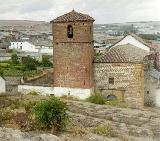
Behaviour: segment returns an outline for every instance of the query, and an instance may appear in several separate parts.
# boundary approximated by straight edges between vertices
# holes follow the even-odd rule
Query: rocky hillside
[[[70,101],[66,103],[68,103],[69,109],[70,120],[72,124],[72,128],[69,130],[73,130],[81,133],[81,136],[76,140],[72,138],[73,137],[69,135],[70,140],[76,141],[80,140],[85,141],[90,140],[90,136],[91,137],[95,138],[95,141],[108,141],[107,139],[103,138],[102,137],[105,136],[109,136],[111,141],[112,139],[115,140],[115,139],[123,141],[159,141],[160,137],[160,109],[144,108],[146,109],[133,109],[121,108],[109,106],[103,106],[92,104],[80,102],[76,102]],[[97,136],[91,136],[90,129],[93,129],[96,133],[100,134],[101,138]],[[108,132],[105,134],[103,131],[106,125]]]

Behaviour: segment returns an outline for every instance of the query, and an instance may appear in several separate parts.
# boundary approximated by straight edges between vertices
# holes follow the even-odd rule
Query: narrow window
[[[109,84],[114,84],[114,78],[109,78]]]
[[[84,86],[85,84],[85,79],[84,81]]]
[[[73,28],[70,24],[69,26],[68,24],[67,31],[68,38],[73,38]]]

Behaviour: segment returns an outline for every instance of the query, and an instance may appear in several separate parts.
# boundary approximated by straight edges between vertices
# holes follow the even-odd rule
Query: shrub
[[[28,70],[36,70],[36,68],[39,63],[37,60],[29,56],[25,57],[22,57],[22,64],[26,65],[25,66],[25,69]]]
[[[4,109],[0,109],[0,123],[1,123],[6,120],[10,120],[14,115],[13,111],[10,110],[5,108],[6,109],[2,108]]]
[[[0,63],[0,67],[2,68],[6,68],[10,67],[10,64],[6,63]]]
[[[43,101],[36,104],[33,108],[33,112],[35,116],[35,118],[42,126],[42,128],[52,129],[53,132],[56,133],[60,131],[65,128],[67,121],[68,117],[66,111],[67,109],[65,103],[63,102],[59,99],[55,97],[49,100]]]
[[[50,59],[48,55],[43,55],[42,58],[42,65],[45,67],[51,67],[52,66],[52,62],[48,59]]]
[[[14,64],[18,64],[19,63],[18,59],[18,55],[15,53],[13,53],[11,57],[12,63]]]
[[[25,110],[27,113],[31,113],[32,112],[32,108],[36,105],[37,102],[33,101],[34,102],[29,101],[29,102],[25,104]]]
[[[119,104],[117,100],[112,100],[110,101],[106,101],[105,103],[106,105],[117,106]]]
[[[105,136],[110,137],[114,137],[114,133],[112,127],[109,125],[98,125],[98,126],[93,128],[92,131],[92,132],[96,134]]]
[[[36,96],[39,95],[36,91],[32,91],[27,94],[28,95]]]
[[[95,93],[91,95],[91,96],[86,99],[86,101],[97,104],[101,104],[101,105],[105,104],[105,100],[102,95],[98,92]]]

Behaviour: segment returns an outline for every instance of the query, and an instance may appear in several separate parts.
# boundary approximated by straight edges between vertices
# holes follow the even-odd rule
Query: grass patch
[[[109,124],[107,125],[98,125],[98,126],[93,128],[92,131],[92,133],[104,136],[109,137],[114,137],[115,136],[112,128]]]
[[[103,96],[100,94],[102,93],[96,92],[92,94],[91,93],[90,97],[87,98],[86,101],[89,102],[96,104],[104,105],[105,104],[105,100]]]

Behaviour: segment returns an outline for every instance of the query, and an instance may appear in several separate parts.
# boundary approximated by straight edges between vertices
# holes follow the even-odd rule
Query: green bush
[[[17,70],[20,70],[25,71],[25,66],[23,65],[17,65],[13,67]]]
[[[18,56],[16,53],[13,53],[11,57],[12,63],[14,64],[18,64],[19,63]]]
[[[105,100],[103,96],[98,92],[97,92],[95,93],[94,93],[89,97],[85,100],[92,103],[103,105],[104,103],[105,105]]]
[[[39,95],[36,91],[32,91],[27,94],[28,95],[36,96]]]
[[[36,104],[33,108],[33,112],[35,116],[36,122],[37,120],[40,125],[41,123],[42,128],[52,129],[52,132],[56,133],[60,131],[66,127],[66,124],[68,119],[67,112],[66,114],[67,109],[65,103],[63,102],[59,99],[55,97],[49,100],[43,101],[42,101]]]
[[[2,68],[6,68],[10,67],[10,64],[6,63],[0,63],[0,67]]]

